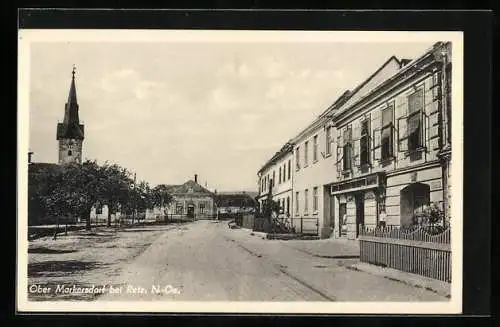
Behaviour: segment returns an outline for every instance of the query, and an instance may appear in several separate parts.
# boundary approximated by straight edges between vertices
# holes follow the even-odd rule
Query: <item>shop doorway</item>
[[[339,234],[339,237],[347,236],[347,218],[346,214],[347,212],[346,207],[346,203],[340,203],[339,206],[339,221],[338,226],[339,226],[338,230]]]
[[[355,195],[356,215],[356,239],[359,235],[360,231],[360,225],[364,225],[364,193],[360,193]]]

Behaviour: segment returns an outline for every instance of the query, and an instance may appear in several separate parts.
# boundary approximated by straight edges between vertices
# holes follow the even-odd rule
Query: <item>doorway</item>
[[[347,221],[346,212],[346,203],[340,203],[339,206],[339,223],[338,225],[339,237],[346,236],[347,234],[347,230],[346,226]]]
[[[187,211],[187,215],[189,218],[193,218],[194,216],[194,206],[190,205],[189,207],[188,205]]]
[[[355,195],[356,215],[356,238],[359,236],[360,232],[360,225],[364,225],[364,193],[360,193]]]

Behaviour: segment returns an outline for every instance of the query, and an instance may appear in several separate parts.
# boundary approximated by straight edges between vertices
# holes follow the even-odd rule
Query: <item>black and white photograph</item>
[[[33,311],[173,312],[382,313],[460,313],[462,300],[462,197],[463,36],[461,32],[153,30],[19,30],[18,157],[18,308]]]

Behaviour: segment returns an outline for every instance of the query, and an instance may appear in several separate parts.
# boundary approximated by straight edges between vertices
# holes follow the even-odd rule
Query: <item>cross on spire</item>
[[[75,75],[76,69],[76,67],[74,63],[73,65],[72,74],[73,80]]]

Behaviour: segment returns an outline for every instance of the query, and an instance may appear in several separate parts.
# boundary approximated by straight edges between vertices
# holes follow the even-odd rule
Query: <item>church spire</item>
[[[65,111],[64,122],[66,124],[79,124],[78,106],[76,93],[75,78],[75,72],[76,68],[73,64],[72,77],[68,98],[68,102],[67,100]]]
[[[58,124],[57,131],[57,139],[77,139],[84,140],[84,128],[83,124],[80,124],[79,117],[79,106],[77,102],[76,88],[75,83],[75,75],[76,67],[73,65],[71,82],[69,92],[67,103],[65,105],[64,118],[63,122]]]

